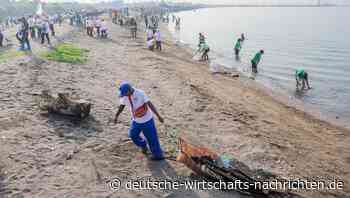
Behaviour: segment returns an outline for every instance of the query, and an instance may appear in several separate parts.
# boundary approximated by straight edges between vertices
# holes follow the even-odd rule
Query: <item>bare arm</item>
[[[155,107],[151,102],[150,100],[148,103],[147,101],[147,104],[150,108],[153,113],[155,113],[161,123],[165,122],[164,121],[162,117],[160,115]]]
[[[117,112],[115,116],[114,122],[117,123],[118,122],[118,118],[120,114],[121,114],[125,107],[125,105],[120,105]]]

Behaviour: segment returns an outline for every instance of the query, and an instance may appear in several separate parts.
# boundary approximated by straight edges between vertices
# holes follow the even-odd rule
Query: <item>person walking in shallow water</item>
[[[263,54],[264,54],[264,50],[260,50],[259,52],[255,54],[254,58],[251,60],[252,68],[252,72],[254,73],[258,73],[258,71],[257,67],[260,62],[261,59]]]
[[[114,122],[117,123],[119,116],[127,105],[130,110],[132,117],[131,126],[129,130],[129,136],[135,144],[141,149],[144,154],[146,154],[149,148],[152,154],[152,160],[164,160],[163,152],[160,145],[156,128],[153,116],[153,112],[157,117],[162,124],[164,121],[150,100],[142,90],[134,88],[129,83],[125,82],[119,86],[120,105],[118,110],[115,116]],[[146,140],[140,136],[141,131]]]

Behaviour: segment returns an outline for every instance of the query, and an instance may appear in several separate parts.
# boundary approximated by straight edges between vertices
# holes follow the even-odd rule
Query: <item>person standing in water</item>
[[[252,67],[252,72],[254,73],[258,73],[257,67],[260,61],[263,54],[264,54],[264,50],[260,50],[254,57],[251,61]]]
[[[129,137],[133,140],[134,144],[141,148],[143,153],[146,154],[149,148],[152,154],[151,160],[163,160],[164,158],[163,152],[160,145],[156,127],[153,115],[154,113],[162,124],[164,121],[150,100],[142,90],[134,88],[129,83],[125,82],[119,86],[120,105],[118,110],[115,116],[114,122],[117,123],[119,116],[127,105],[131,111],[132,119],[131,126],[129,130]],[[146,140],[140,136],[141,131]]]
[[[239,55],[239,53],[241,49],[241,40],[242,42],[241,38],[239,38],[236,43],[234,48],[236,57],[240,56]]]
[[[178,18],[176,18],[175,24],[175,28],[178,29],[180,29],[180,22],[181,20],[179,16]]]
[[[298,68],[296,71],[295,75],[296,81],[296,87],[298,91],[300,83],[302,85],[301,90],[305,89],[305,84],[306,84],[308,89],[312,89],[311,88],[309,85],[308,77],[308,73],[302,68]]]

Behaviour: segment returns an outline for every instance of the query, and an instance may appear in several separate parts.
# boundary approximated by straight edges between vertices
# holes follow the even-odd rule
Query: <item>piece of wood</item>
[[[91,109],[91,103],[85,100],[79,99],[74,99],[67,94],[65,93],[59,93],[56,95],[51,94],[49,91],[43,91],[41,95],[41,99],[39,105],[41,110],[44,110],[49,112],[50,113],[56,113],[64,115],[72,116],[77,117],[82,119],[88,117],[90,113]]]

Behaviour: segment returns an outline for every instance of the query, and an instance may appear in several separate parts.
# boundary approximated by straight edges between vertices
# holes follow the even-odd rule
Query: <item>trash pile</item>
[[[251,170],[248,166],[234,158],[228,156],[220,155],[185,136],[181,136],[179,139],[179,148],[180,152],[176,160],[184,164],[198,175],[212,181],[218,181],[230,183],[238,183],[234,181],[243,182],[250,185],[244,185],[244,188],[236,188],[234,190],[257,197],[286,198],[299,197],[301,196],[288,192],[281,192],[273,190],[268,190],[260,188],[256,188],[255,184],[259,182],[278,181],[286,180],[261,169],[255,170]]]
[[[69,116],[73,116],[78,118],[83,119],[89,116],[91,108],[91,103],[85,100],[81,99],[74,99],[66,93],[59,93],[56,95],[49,93],[51,92],[46,90],[41,92],[39,106],[41,110],[46,111],[49,113],[55,113]]]

